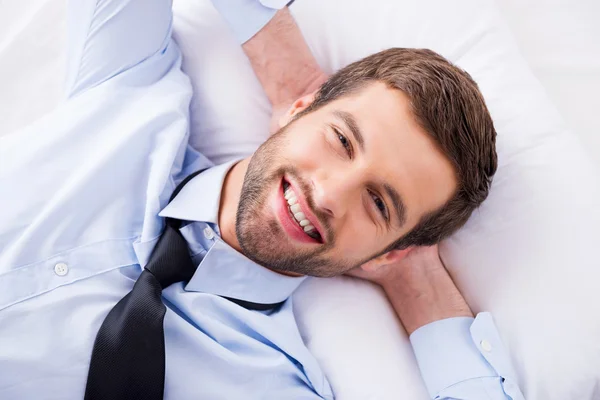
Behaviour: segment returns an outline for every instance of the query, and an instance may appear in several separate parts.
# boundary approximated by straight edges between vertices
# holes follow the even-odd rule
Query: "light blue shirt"
[[[94,340],[106,313],[131,290],[162,231],[164,215],[191,221],[181,229],[198,269],[190,282],[175,284],[164,290],[166,362],[165,399],[215,399],[270,398],[296,399],[333,398],[331,389],[318,364],[302,342],[293,315],[291,294],[303,279],[281,276],[248,260],[220,239],[217,218],[222,181],[231,164],[215,167],[192,179],[168,207],[168,200],[176,185],[191,172],[212,166],[211,162],[188,146],[188,111],[192,87],[180,68],[181,54],[171,38],[171,3],[166,0],[71,0],[69,7],[69,41],[65,100],[55,111],[21,131],[0,138],[0,209],[0,399],[82,399]],[[514,378],[493,323],[483,314],[476,319],[448,319],[424,326],[411,337],[427,386],[436,396],[496,400]],[[246,310],[220,296],[267,303],[286,301],[279,309],[267,312]],[[271,17],[254,21],[241,38],[249,38]],[[236,2],[223,1],[232,7],[221,12],[237,13]],[[481,343],[492,350],[485,354],[476,344]],[[275,14],[267,6],[263,15]]]

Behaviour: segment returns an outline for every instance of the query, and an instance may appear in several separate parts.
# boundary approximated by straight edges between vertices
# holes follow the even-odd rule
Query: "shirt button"
[[[206,238],[210,240],[214,238],[214,234],[213,230],[209,227],[206,227],[204,230],[204,234]]]
[[[480,343],[481,348],[485,351],[487,352],[491,352],[492,350],[492,346],[490,342],[484,339]]]
[[[68,272],[68,265],[65,263],[57,263],[54,267],[54,272],[59,276],[65,276]]]

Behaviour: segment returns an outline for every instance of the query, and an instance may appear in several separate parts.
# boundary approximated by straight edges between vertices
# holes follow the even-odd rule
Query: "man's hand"
[[[409,335],[422,326],[438,320],[454,317],[473,317],[471,310],[451,279],[439,256],[437,246],[414,248],[399,262],[383,266],[373,271],[366,271],[359,267],[348,274],[371,281],[381,285]]]

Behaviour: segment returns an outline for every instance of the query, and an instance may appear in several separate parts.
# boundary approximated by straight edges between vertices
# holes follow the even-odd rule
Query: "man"
[[[72,1],[67,99],[54,113],[21,132],[2,138],[0,176],[4,193],[0,215],[0,398],[5,399],[226,399],[269,398],[286,399],[333,398],[332,390],[317,363],[302,342],[294,320],[290,296],[306,275],[329,276],[350,273],[383,286],[411,338],[431,398],[495,399],[522,398],[489,314],[473,315],[441,264],[434,244],[459,228],[487,195],[496,164],[493,125],[477,87],[467,75],[430,51],[391,49],[358,62],[332,76],[315,94],[310,92],[322,79],[289,14],[251,1],[214,2],[239,37],[276,111],[299,95],[286,112],[277,112],[281,128],[248,159],[217,166],[187,146],[190,82],[180,70],[180,52],[171,38],[171,6],[169,0]]]

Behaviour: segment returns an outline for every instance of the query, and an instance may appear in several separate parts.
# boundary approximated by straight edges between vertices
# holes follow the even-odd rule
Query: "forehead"
[[[364,152],[358,154],[356,161],[367,176],[392,186],[399,192],[405,204],[407,212],[407,220],[405,226],[408,230],[417,223],[423,214],[436,210],[450,199],[456,189],[456,177],[452,165],[429,135],[417,122],[412,112],[409,97],[401,91],[391,88],[382,83],[373,83],[351,95],[343,97],[324,106],[324,117],[334,119],[337,123],[344,124],[337,116],[340,111],[351,114],[360,130],[364,140]]]

